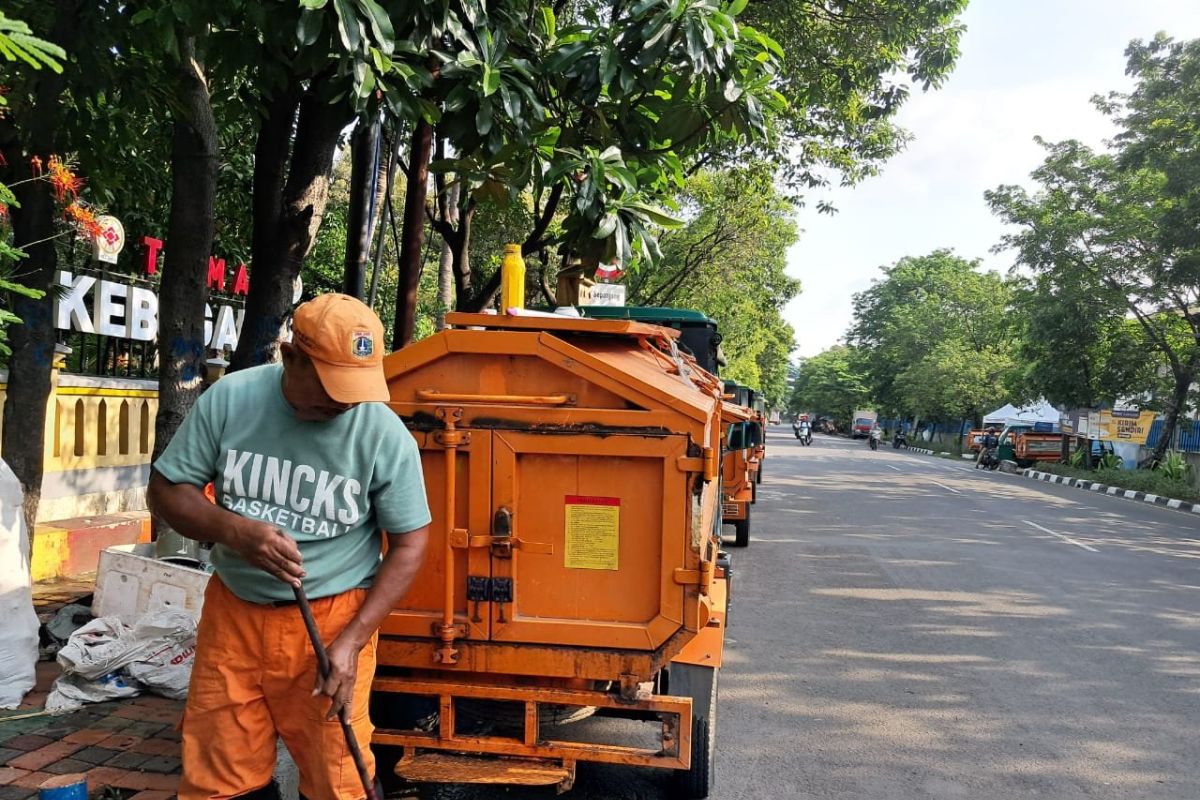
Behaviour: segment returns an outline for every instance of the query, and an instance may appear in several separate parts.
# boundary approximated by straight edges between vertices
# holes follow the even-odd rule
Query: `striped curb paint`
[[[1153,494],[1110,486],[1093,481],[1053,474],[1026,468],[1021,474],[1031,479],[1074,487],[1110,496],[1139,501],[1200,515],[1200,503],[1195,503],[1163,497]]]

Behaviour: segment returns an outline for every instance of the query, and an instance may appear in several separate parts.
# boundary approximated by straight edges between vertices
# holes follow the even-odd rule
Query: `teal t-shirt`
[[[382,403],[362,403],[327,422],[299,421],[282,395],[283,365],[273,364],[236,372],[220,379],[201,396],[153,468],[171,482],[201,486],[214,481],[218,504],[235,513],[272,524],[296,539],[307,575],[304,581],[307,595],[315,599],[371,584],[381,559],[381,530],[400,534],[426,526],[430,519],[417,444],[397,415]],[[213,564],[222,581],[241,599],[258,603],[293,599],[292,588],[244,561],[233,550],[218,544],[213,549]]]

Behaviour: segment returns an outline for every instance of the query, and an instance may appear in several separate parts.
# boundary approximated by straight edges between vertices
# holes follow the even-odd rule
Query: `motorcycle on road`
[[[893,439],[893,448],[895,449],[908,448],[907,440],[905,433],[898,430]]]

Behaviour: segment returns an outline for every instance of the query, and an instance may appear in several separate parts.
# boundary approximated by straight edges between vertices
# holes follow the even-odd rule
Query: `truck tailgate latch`
[[[552,544],[526,541],[514,535],[512,511],[503,507],[494,512],[491,545],[491,555],[497,558],[512,559],[513,549],[519,549],[528,554],[553,555],[553,548]]]

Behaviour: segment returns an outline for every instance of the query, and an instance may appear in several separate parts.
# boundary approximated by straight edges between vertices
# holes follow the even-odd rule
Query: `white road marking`
[[[903,471],[899,468],[893,465],[887,464],[885,466],[896,471],[900,472]]]
[[[930,481],[940,487],[956,494],[961,494],[962,492],[958,490],[951,487],[945,485],[936,481]]]
[[[1077,541],[1028,520],[1021,520],[1026,524],[1045,533],[1052,535],[1068,543],[1092,552],[1099,552],[1097,549],[1086,544]]]

